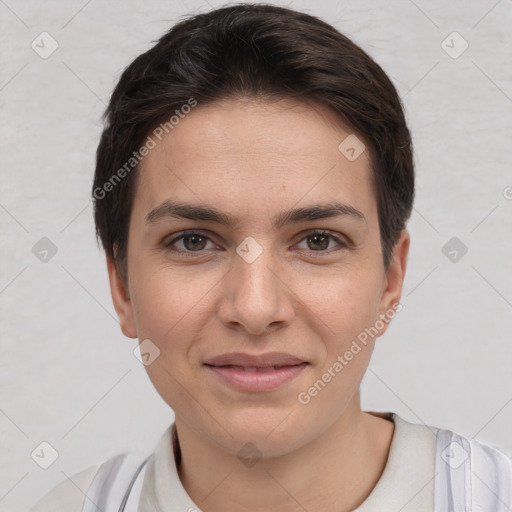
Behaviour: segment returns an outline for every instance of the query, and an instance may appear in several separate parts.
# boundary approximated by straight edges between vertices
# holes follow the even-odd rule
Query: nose
[[[284,272],[278,266],[270,248],[264,248],[262,252],[254,261],[248,262],[237,254],[234,260],[232,270],[225,276],[218,312],[221,320],[228,328],[245,332],[254,335],[265,335],[290,324],[295,314],[294,304],[296,300],[292,291],[294,283],[287,283]]]

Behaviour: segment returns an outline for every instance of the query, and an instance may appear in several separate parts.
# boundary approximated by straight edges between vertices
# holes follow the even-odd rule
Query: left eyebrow
[[[231,229],[234,229],[241,224],[241,219],[235,217],[212,206],[178,202],[167,200],[150,211],[145,218],[145,223],[150,224],[155,223],[167,217],[197,221],[205,221],[214,222],[226,226]],[[288,224],[304,222],[310,222],[321,219],[349,216],[367,224],[366,218],[362,212],[350,205],[335,202],[326,204],[318,204],[305,207],[282,211],[272,218],[272,224],[274,229],[279,229]]]

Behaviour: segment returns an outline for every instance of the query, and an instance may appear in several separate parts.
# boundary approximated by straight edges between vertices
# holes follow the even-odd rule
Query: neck
[[[232,512],[242,510],[256,512],[272,510],[278,512],[295,512],[301,508],[311,512],[322,511],[335,505],[337,511],[349,511],[358,507],[369,495],[378,481],[385,467],[394,430],[393,422],[361,411],[358,398],[331,427],[315,440],[298,449],[278,457],[261,459],[255,465],[248,467],[243,465],[237,456],[226,452],[199,435],[176,417],[176,425],[181,453],[178,471],[183,486],[193,501],[205,512]]]

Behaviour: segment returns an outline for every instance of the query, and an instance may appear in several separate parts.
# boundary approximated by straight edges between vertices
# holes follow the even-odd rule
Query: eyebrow
[[[152,224],[167,218],[186,219],[196,221],[205,221],[214,222],[226,226],[232,230],[241,224],[241,219],[235,217],[212,206],[193,204],[181,202],[176,202],[168,200],[153,209],[145,216],[145,224]],[[366,219],[363,213],[350,205],[334,202],[335,203],[322,204],[282,211],[272,218],[272,224],[274,229],[279,229],[288,224],[292,224],[306,221],[309,222],[321,219],[349,216],[360,221],[367,223]]]

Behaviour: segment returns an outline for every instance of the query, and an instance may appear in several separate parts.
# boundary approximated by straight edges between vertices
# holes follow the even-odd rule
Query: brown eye
[[[310,249],[319,249],[323,250],[327,249],[330,243],[330,236],[326,235],[317,234],[313,234],[306,238],[312,243],[308,244]]]
[[[339,238],[328,232],[324,231],[313,231],[305,236],[302,240],[306,240],[307,245],[306,249],[314,252],[332,252],[327,250],[333,241],[337,243],[340,248],[348,247],[346,243],[345,243]]]
[[[205,248],[208,241],[212,242],[207,236],[200,232],[186,232],[181,234],[177,237],[168,242],[164,242],[164,247],[170,251],[183,252],[202,252]],[[176,243],[180,241],[182,242],[182,248],[179,247],[175,248]]]
[[[207,238],[197,234],[192,234],[190,235],[185,235],[182,237],[184,245],[186,249],[191,251],[200,250],[204,248]]]

